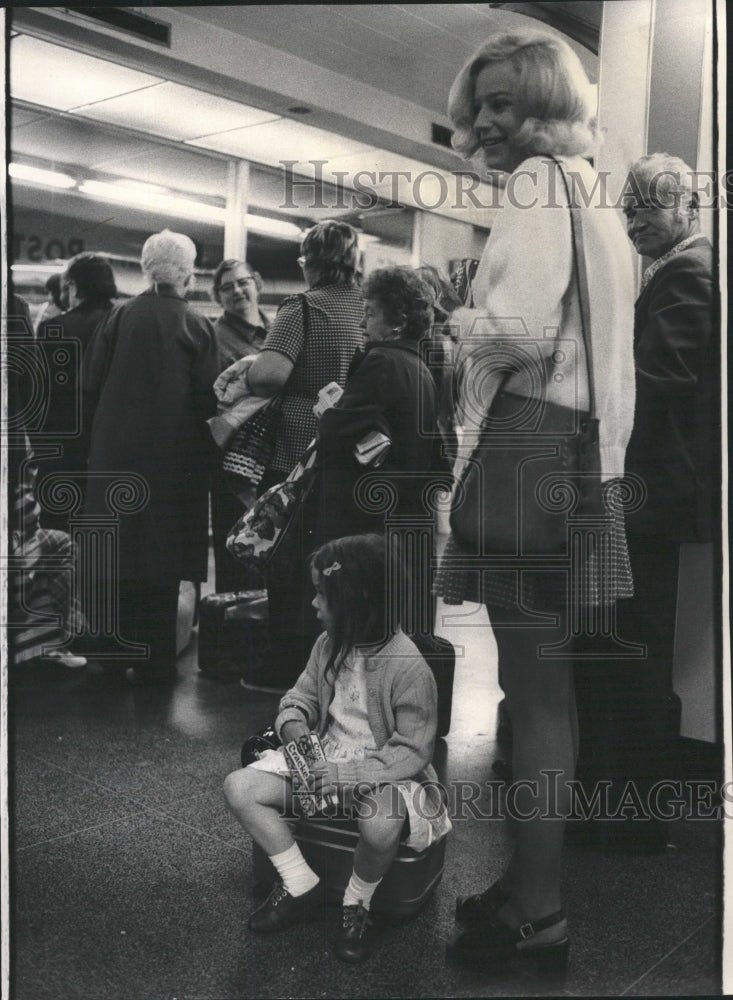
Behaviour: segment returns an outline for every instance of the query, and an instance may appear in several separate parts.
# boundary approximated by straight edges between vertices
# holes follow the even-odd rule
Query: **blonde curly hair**
[[[494,35],[480,46],[458,74],[449,93],[448,113],[455,130],[452,139],[452,146],[467,158],[473,155],[480,146],[473,127],[475,118],[474,99],[476,77],[485,66],[506,61],[510,62],[516,74],[517,82],[516,94],[519,112],[524,121],[513,141],[528,155],[572,155],[589,153],[595,138],[595,109],[593,105],[593,91],[579,58],[569,45],[558,37],[528,28]]]

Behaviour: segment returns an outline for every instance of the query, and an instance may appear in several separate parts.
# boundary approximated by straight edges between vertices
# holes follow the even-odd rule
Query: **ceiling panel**
[[[18,130],[11,129],[10,147],[13,154],[40,157],[50,162],[61,164],[83,164],[91,168],[125,154],[125,142],[120,136],[101,129],[93,123],[67,116],[53,115],[38,121]],[[144,152],[152,158],[159,148],[159,144],[143,142]]]
[[[277,116],[270,113],[170,82],[165,83],[75,109],[74,114],[92,118],[101,122],[145,131],[167,138],[180,141],[218,132],[276,120]]]
[[[348,5],[338,8],[338,16],[350,22],[355,35],[359,34],[370,33],[380,39],[382,45],[386,41],[390,44],[396,43],[406,48],[419,50],[424,58],[429,52],[431,43],[438,43],[435,26],[426,21],[412,17],[405,6],[387,4],[383,5]]]
[[[445,114],[448,93],[456,73],[483,39],[493,32],[522,26],[543,27],[535,20],[515,11],[496,9],[484,3],[456,4],[290,4],[223,6],[191,6],[185,8],[187,16],[250,38],[429,109],[440,115]],[[580,57],[592,81],[597,80],[597,57],[579,44],[567,39]]]
[[[496,12],[486,4],[456,4],[414,4],[404,5],[400,8],[411,18],[422,21],[431,26],[434,32],[451,37],[472,49],[477,45],[484,34],[488,35],[490,31],[495,29],[497,21]]]
[[[108,159],[96,161],[93,169],[138,181],[170,187],[182,192],[210,197],[223,197],[227,189],[228,164],[223,160],[204,155],[184,146],[180,147],[157,145],[153,156],[150,152],[150,144],[141,141],[139,149],[137,142],[119,139],[118,153]]]
[[[10,41],[10,93],[14,98],[60,110],[66,110],[88,103],[90,99],[101,100],[162,82],[159,78],[25,35],[18,35]]]
[[[367,146],[326,131],[291,120],[283,119],[277,121],[193,140],[189,144],[277,166],[282,160],[331,159],[368,150]]]

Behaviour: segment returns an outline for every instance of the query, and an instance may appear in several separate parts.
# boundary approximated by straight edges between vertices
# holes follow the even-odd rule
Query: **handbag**
[[[303,509],[315,483],[316,442],[314,438],[295,467],[284,481],[271,487],[256,500],[253,506],[240,517],[228,535],[226,545],[230,554],[249,568],[264,572],[269,576],[283,566],[291,576],[295,565],[299,565],[301,561],[297,554],[297,544],[301,526]]]
[[[506,391],[505,380],[497,392],[482,423],[476,447],[456,486],[450,516],[451,531],[460,549],[475,555],[568,555],[568,515],[604,515],[600,471],[599,426],[596,411],[590,332],[590,311],[580,211],[572,195],[563,166],[556,160],[565,184],[570,208],[573,260],[589,383],[589,412],[585,412],[546,401],[545,394],[548,372],[545,366],[541,399],[526,397]]]
[[[274,458],[277,432],[281,413],[281,399],[278,395],[246,421],[234,434],[222,460],[222,470],[243,481],[243,486],[257,486]]]
[[[239,480],[243,480],[242,487],[256,487],[260,482],[266,470],[271,464],[274,457],[282,408],[282,397],[279,393],[265,406],[252,415],[234,434],[222,461],[222,470]],[[308,335],[308,301],[304,292],[298,295],[302,306],[304,342]]]

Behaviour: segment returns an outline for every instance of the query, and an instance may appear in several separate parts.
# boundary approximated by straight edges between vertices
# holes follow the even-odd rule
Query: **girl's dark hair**
[[[358,244],[358,236],[356,230],[346,223],[329,220],[317,224],[308,231],[302,242],[302,254],[306,261],[306,265],[319,273],[318,285],[343,284],[354,284],[357,266]]]
[[[112,269],[106,257],[100,254],[89,252],[83,252],[72,258],[67,265],[63,277],[63,283],[73,281],[76,285],[78,297],[87,302],[98,302],[107,301],[116,297],[118,293]]]
[[[349,652],[357,645],[375,645],[384,643],[398,627],[397,600],[390,598],[400,586],[401,566],[399,562],[387,561],[385,538],[377,533],[342,537],[326,543],[313,553],[310,559],[310,567],[318,574],[333,621],[329,659],[326,672],[332,671],[334,679]]]
[[[435,297],[431,288],[413,269],[399,266],[390,266],[373,271],[364,282],[362,291],[364,299],[374,299],[382,309],[388,322],[396,327],[401,327],[400,336],[405,339],[417,341],[428,334],[433,322],[433,308]]]

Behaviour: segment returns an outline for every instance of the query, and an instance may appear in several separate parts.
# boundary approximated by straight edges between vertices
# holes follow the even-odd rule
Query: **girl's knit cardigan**
[[[398,631],[383,645],[373,651],[368,647],[360,647],[366,664],[368,718],[376,749],[370,750],[364,759],[338,763],[337,784],[346,786],[369,785],[410,779],[435,781],[435,773],[431,765],[437,726],[437,689],[431,670],[413,643],[402,631]],[[305,670],[294,685],[282,698],[275,724],[278,735],[286,722],[305,720],[310,729],[322,737],[328,725],[328,709],[333,695],[334,681],[325,677],[330,648],[328,635],[324,633],[316,640]]]

